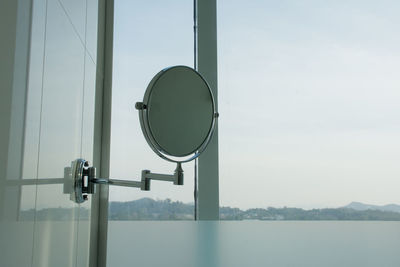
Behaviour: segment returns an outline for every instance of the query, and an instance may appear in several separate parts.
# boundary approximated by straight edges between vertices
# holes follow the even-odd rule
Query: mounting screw
[[[147,106],[142,102],[138,102],[135,104],[135,108],[138,110],[142,110],[147,108]]]

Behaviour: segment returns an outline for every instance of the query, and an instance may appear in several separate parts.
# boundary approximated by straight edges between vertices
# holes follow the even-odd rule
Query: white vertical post
[[[216,0],[196,0],[197,26],[197,69],[208,82],[213,92],[218,112],[217,75],[217,15]],[[218,143],[218,122],[213,137],[207,148],[198,159],[198,191],[197,195],[198,199],[197,207],[199,220],[219,220],[219,188]]]
[[[95,128],[93,161],[93,165],[98,168],[98,176],[105,178],[109,178],[110,168],[110,147],[111,125],[112,85],[113,40],[114,16],[114,0],[99,0],[98,24],[97,59],[97,67],[95,117]],[[108,185],[98,185],[99,192],[93,196],[92,214],[94,211],[98,220],[93,225],[92,232],[95,239],[91,244],[96,244],[95,248],[91,248],[92,253],[90,266],[94,266],[105,267],[107,262],[107,244],[108,222],[108,200],[109,194]]]

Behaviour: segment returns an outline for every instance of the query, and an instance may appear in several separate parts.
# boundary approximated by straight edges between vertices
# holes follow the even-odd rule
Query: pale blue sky
[[[334,207],[344,205],[352,201],[359,201],[376,204],[399,203],[400,173],[400,89],[399,71],[400,67],[399,3],[392,1],[338,1],[331,3],[316,1],[226,1],[218,1],[218,45],[219,77],[220,203],[241,208],[275,206],[318,207]],[[114,64],[114,94],[112,160],[112,172],[114,176],[139,179],[141,169],[170,172],[175,167],[157,158],[147,146],[142,135],[133,103],[142,99],[145,89],[152,76],[164,67],[181,64],[193,66],[192,1],[128,1],[117,0],[116,5]],[[185,187],[155,183],[150,193],[131,189],[111,188],[111,200],[129,200],[143,197],[168,198],[189,202],[193,201],[193,164],[185,164]]]

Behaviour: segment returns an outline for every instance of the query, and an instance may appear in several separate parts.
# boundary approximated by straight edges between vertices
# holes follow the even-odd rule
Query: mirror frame
[[[216,119],[218,116],[216,109],[215,100],[211,89],[209,85],[199,72],[190,67],[181,65],[178,65],[165,68],[156,74],[152,79],[146,89],[142,104],[142,108],[138,108],[139,112],[139,119],[142,131],[145,138],[147,142],[151,148],[157,155],[166,160],[171,162],[180,163],[188,162],[193,160],[200,156],[200,155],[206,148],[210,141],[215,129],[216,123]],[[203,81],[207,87],[212,100],[212,121],[206,137],[200,145],[193,151],[183,156],[175,156],[168,153],[162,148],[154,137],[150,128],[150,126],[147,108],[147,104],[155,84],[162,76],[168,72],[178,68],[184,68],[188,69],[198,75]]]

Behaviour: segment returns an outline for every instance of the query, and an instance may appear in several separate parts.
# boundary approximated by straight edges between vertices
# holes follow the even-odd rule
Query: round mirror
[[[155,152],[164,159],[175,162],[186,162],[195,159],[206,147],[212,135],[215,124],[216,113],[214,100],[212,92],[206,81],[198,72],[191,68],[186,66],[174,66],[160,71],[151,81],[146,90],[143,101],[136,103],[136,107],[139,111],[139,115],[142,131],[148,143]]]

